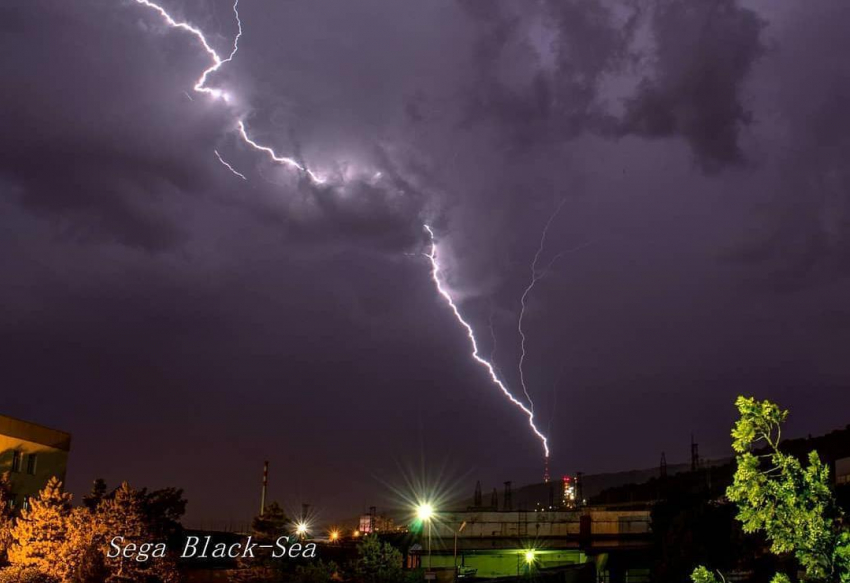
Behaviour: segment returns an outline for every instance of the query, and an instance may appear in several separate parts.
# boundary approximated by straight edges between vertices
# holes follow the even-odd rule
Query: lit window
[[[29,497],[24,497],[22,507],[23,510],[27,510],[30,508]]]
[[[15,450],[17,451],[13,451],[12,466],[12,472],[21,472],[22,458],[23,457],[22,452]]]
[[[36,472],[37,454],[29,454],[27,461],[27,473],[33,476]]]
[[[16,494],[10,492],[9,497],[9,503],[10,509],[14,510],[16,508],[17,502],[17,498]]]

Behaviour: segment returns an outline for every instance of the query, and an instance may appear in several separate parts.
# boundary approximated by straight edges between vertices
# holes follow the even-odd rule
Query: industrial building
[[[651,545],[650,509],[613,510],[607,509],[583,508],[574,510],[542,511],[477,511],[443,512],[430,523],[430,543],[427,532],[428,526],[423,526],[419,544],[411,550],[407,566],[453,571],[456,565],[460,572],[481,578],[488,578],[521,575],[529,570],[548,570],[569,567],[593,566],[593,570],[609,581],[643,581],[649,576],[645,550]]]
[[[53,476],[64,482],[71,442],[71,434],[0,414],[0,475],[8,474],[11,485],[11,504],[16,513],[27,506],[29,498],[38,494]]]

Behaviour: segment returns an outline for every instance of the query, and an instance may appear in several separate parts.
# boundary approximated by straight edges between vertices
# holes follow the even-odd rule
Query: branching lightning
[[[537,264],[544,249],[547,235],[551,225],[561,210],[567,199],[563,199],[547,221],[542,232],[538,247],[533,259],[531,266],[531,280],[520,299],[521,308],[518,320],[518,330],[521,340],[521,355],[519,361],[519,372],[520,382],[524,393],[529,402],[532,413],[535,407],[526,385],[523,366],[526,355],[526,336],[523,329],[523,322],[527,305],[527,300],[528,296],[535,286],[538,281],[545,275],[552,263],[550,263],[546,270],[539,272],[537,268]]]
[[[223,89],[207,86],[208,78],[235,57],[242,32],[242,24],[239,16],[238,7],[239,0],[234,1],[233,10],[238,27],[238,32],[234,39],[232,50],[226,58],[222,58],[212,47],[201,30],[186,22],[176,20],[161,6],[149,0],[136,0],[137,3],[155,11],[169,27],[175,28],[189,33],[195,37],[212,60],[212,64],[204,70],[193,86],[194,91],[227,102],[231,101],[230,94]],[[466,330],[473,349],[472,356],[477,362],[486,368],[492,381],[514,405],[518,407],[528,418],[529,426],[542,443],[546,457],[549,457],[548,439],[535,425],[533,405],[529,396],[530,408],[514,397],[498,376],[492,363],[480,356],[476,339],[472,328],[463,318],[457,306],[442,283],[440,276],[441,272],[437,257],[437,245],[433,231],[427,224],[425,227],[431,238],[431,251],[428,255],[432,268],[432,276],[438,292],[446,301],[457,319]],[[284,165],[304,173],[316,184],[322,184],[327,181],[302,163],[293,158],[280,155],[270,147],[257,142],[249,136],[244,121],[240,119],[237,123],[238,134],[243,143],[255,150],[264,153],[273,162]],[[218,159],[230,172],[244,180],[248,180],[244,174],[237,171],[214,150]],[[522,296],[524,301],[530,289]],[[535,265],[540,252],[535,257]],[[523,382],[523,389],[528,396]]]
[[[230,172],[239,177],[247,181],[247,179],[244,175],[233,168],[232,165],[223,159],[217,150],[213,150],[220,163],[226,167]]]
[[[321,184],[326,181],[313,172],[300,164],[292,158],[280,156],[273,151],[270,147],[264,146],[257,143],[248,136],[244,123],[240,120],[238,124],[239,133],[246,144],[257,150],[265,153],[275,162],[289,166],[306,173],[316,182]]]
[[[163,7],[149,0],[136,0],[136,2],[157,12],[168,26],[188,32],[197,38],[204,50],[212,60],[212,64],[204,70],[193,86],[195,92],[206,94],[216,99],[221,99],[226,102],[230,102],[230,94],[224,90],[206,86],[208,77],[234,58],[238,50],[238,44],[243,32],[242,25],[238,10],[239,0],[234,1],[233,10],[238,29],[231,52],[226,58],[222,58],[212,47],[201,30],[185,22],[175,20]],[[307,174],[316,184],[322,184],[326,181],[304,165],[291,158],[278,155],[272,148],[259,144],[248,136],[244,123],[240,119],[237,124],[240,136],[245,144],[268,155],[272,161],[289,166]],[[242,174],[233,170],[216,152],[220,160],[236,175],[247,180]]]
[[[437,245],[434,233],[430,226],[424,225],[425,230],[429,233],[431,244],[431,250],[427,256],[431,262],[432,272],[432,277],[438,292],[445,300],[453,312],[457,320],[466,330],[473,349],[472,356],[477,362],[486,368],[492,381],[514,405],[521,409],[528,418],[529,425],[534,433],[541,440],[547,459],[549,455],[548,438],[536,427],[534,419],[534,413],[520,401],[515,398],[499,378],[492,363],[480,356],[478,347],[474,332],[470,324],[465,321],[450,294],[443,285],[440,275],[441,271],[437,257]]]
[[[226,63],[232,60],[238,50],[238,42],[242,34],[242,28],[238,10],[238,0],[232,5],[238,27],[238,31],[233,44],[233,49],[227,58],[222,59],[215,50],[211,47],[203,33],[197,28],[185,22],[176,21],[164,8],[148,0],[136,0],[136,2],[154,10],[161,16],[170,27],[181,29],[193,35],[199,40],[205,51],[211,57],[213,64],[203,71],[193,87],[194,91],[207,94],[215,98],[220,98],[226,101],[230,100],[228,94],[221,89],[206,87],[207,77]]]

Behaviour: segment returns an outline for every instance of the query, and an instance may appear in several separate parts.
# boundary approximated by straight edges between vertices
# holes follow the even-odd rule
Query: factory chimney
[[[265,460],[264,465],[262,484],[261,497],[260,514],[261,518],[264,514],[266,503],[266,498],[268,482],[268,478],[269,462]]]

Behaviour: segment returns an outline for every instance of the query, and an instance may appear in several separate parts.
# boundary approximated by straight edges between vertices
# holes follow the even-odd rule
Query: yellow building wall
[[[64,482],[66,473],[70,435],[0,416],[0,474],[9,473],[15,501],[16,509],[20,509],[26,497],[36,496],[54,475]],[[35,439],[55,444],[60,447],[54,447],[19,437],[4,434],[4,430],[17,435],[30,435]],[[14,451],[22,453],[20,471],[13,471]],[[34,474],[28,473],[29,455],[37,455]]]

